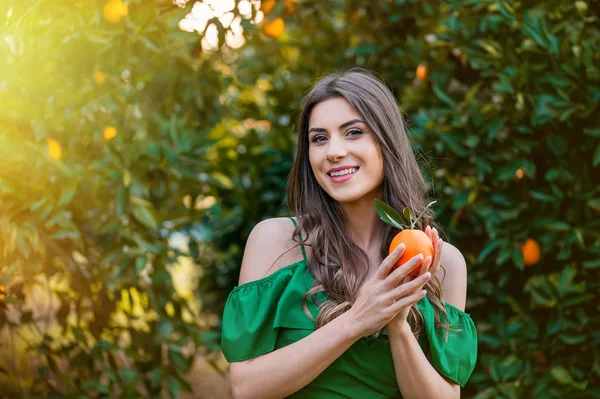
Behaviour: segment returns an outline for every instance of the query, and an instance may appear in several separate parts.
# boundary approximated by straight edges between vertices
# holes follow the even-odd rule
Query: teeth
[[[357,168],[348,168],[350,169],[346,169],[334,172],[332,172],[329,174],[333,177],[343,176],[349,174],[354,173],[359,169]]]

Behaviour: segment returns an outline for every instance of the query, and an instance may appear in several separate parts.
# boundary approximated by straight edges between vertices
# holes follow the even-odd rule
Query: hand
[[[367,280],[360,289],[357,299],[347,313],[351,321],[353,335],[358,338],[371,335],[380,330],[401,311],[410,307],[424,297],[425,291],[419,289],[430,279],[430,273],[425,273],[405,284],[401,284],[411,271],[416,268],[423,258],[421,254],[415,256],[395,270],[391,272],[393,266],[405,250],[404,245],[400,244],[391,254],[386,257],[374,275]]]
[[[425,232],[430,238],[434,247],[434,256],[432,260],[429,255],[425,260],[421,268],[417,277],[406,276],[401,283],[400,286],[416,281],[424,275],[428,274],[433,277],[439,269],[443,247],[443,240],[440,239],[437,229],[427,226]],[[411,308],[407,307],[399,311],[397,315],[385,326],[387,332],[393,334],[397,331],[403,330],[412,332],[406,320]],[[415,288],[417,290],[421,290],[426,282],[430,279],[429,278],[422,283],[422,285]]]

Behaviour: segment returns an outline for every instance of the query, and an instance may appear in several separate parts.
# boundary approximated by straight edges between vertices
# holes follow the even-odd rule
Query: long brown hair
[[[309,295],[320,306],[315,327],[321,327],[348,310],[356,300],[360,288],[368,273],[368,258],[365,252],[352,242],[343,224],[343,215],[339,203],[330,197],[319,185],[311,169],[309,158],[308,124],[311,111],[316,104],[327,99],[343,97],[362,115],[363,119],[372,131],[382,152],[384,175],[381,191],[382,200],[398,210],[409,207],[418,215],[426,208],[426,184],[410,144],[399,107],[390,91],[381,81],[365,70],[354,68],[345,72],[328,75],[317,82],[303,100],[297,127],[297,148],[288,183],[288,206],[299,222],[294,234],[294,241],[300,231],[305,232],[304,243],[310,239],[311,255],[307,264],[314,278],[313,286],[304,296],[302,301],[305,312],[312,318],[305,303]],[[446,315],[446,310],[442,303],[441,283],[435,275],[425,286],[429,298],[436,308],[435,317],[436,323],[448,328],[448,324],[440,322],[440,311]],[[382,258],[386,257],[392,239],[399,230],[385,223],[384,237],[380,250]],[[414,332],[417,336],[423,325],[423,317],[414,304],[408,316],[414,327]],[[418,228],[423,229],[433,221],[433,213],[427,210],[419,223]],[[326,292],[327,300],[322,303],[317,302],[316,294],[320,292]]]

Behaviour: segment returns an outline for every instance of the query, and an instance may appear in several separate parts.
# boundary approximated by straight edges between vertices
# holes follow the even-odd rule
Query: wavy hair
[[[289,176],[287,192],[288,206],[298,221],[293,238],[298,243],[297,234],[301,231],[306,232],[302,242],[312,247],[307,266],[314,277],[313,287],[303,296],[302,305],[307,315],[314,319],[306,307],[306,300],[310,295],[320,308],[315,322],[318,329],[351,308],[368,273],[368,258],[365,252],[352,242],[343,224],[343,215],[340,205],[325,192],[318,183],[312,171],[309,161],[308,121],[313,107],[324,100],[343,97],[360,113],[371,130],[382,152],[384,176],[380,189],[381,199],[399,211],[408,206],[418,215],[426,208],[426,184],[410,144],[399,107],[389,89],[377,78],[365,70],[353,68],[347,71],[328,75],[317,82],[303,100],[297,126],[297,145],[293,165]],[[441,281],[434,275],[425,286],[428,297],[435,307],[435,324],[449,330],[449,324],[440,322],[440,313],[444,314],[448,320],[442,296]],[[385,223],[384,237],[380,250],[382,258],[386,257],[392,239],[400,230]],[[417,337],[423,326],[423,318],[416,305],[412,305],[408,320],[412,323],[414,333]],[[419,221],[418,228],[423,229],[433,222],[433,213],[428,210]],[[320,292],[325,292],[327,299],[320,304],[315,295]]]

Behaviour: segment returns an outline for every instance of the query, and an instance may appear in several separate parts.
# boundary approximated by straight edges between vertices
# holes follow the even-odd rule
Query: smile
[[[328,174],[333,182],[341,182],[346,181],[352,178],[354,174],[358,171],[359,168],[354,167],[356,168],[350,168],[337,171],[328,173]]]

